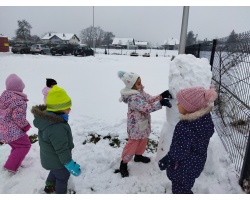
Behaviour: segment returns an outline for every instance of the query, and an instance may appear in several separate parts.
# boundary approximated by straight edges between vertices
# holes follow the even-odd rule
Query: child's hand
[[[169,101],[168,99],[162,99],[160,102],[162,106],[166,106],[170,108],[172,107],[172,105]]]
[[[69,172],[73,175],[76,176],[80,175],[81,172],[80,165],[75,162],[72,160],[70,162],[64,165]]]
[[[162,94],[161,92],[162,99],[167,98],[173,99],[172,98],[172,96],[168,90],[164,91]]]
[[[31,127],[29,123],[28,125],[21,129],[25,132],[27,132]]]

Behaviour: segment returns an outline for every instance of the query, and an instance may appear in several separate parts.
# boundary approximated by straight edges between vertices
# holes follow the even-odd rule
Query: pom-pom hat
[[[135,73],[131,72],[118,71],[118,77],[123,81],[127,88],[131,89],[134,85],[139,77],[139,75]]]
[[[56,85],[57,84],[56,80],[50,78],[46,78],[46,85],[47,87],[51,87],[52,85]]]
[[[22,80],[22,79],[15,74],[10,74],[7,78],[5,83],[6,85],[6,90],[10,90],[19,92],[23,92],[24,87],[25,89],[25,85]]]
[[[72,106],[71,98],[69,97],[64,89],[59,87],[56,84],[48,93],[48,95],[46,99],[46,106],[47,106],[46,110],[49,111],[55,112],[60,111],[66,110]]]
[[[192,113],[204,108],[210,103],[214,102],[217,97],[217,94],[214,88],[210,87],[210,89],[206,90],[205,88],[201,87],[191,87],[193,88],[188,88],[180,90],[177,94],[176,96],[178,101],[181,105],[187,112]]]

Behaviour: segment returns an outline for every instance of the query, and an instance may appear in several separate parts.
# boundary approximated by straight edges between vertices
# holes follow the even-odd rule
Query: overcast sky
[[[93,9],[94,11],[94,26],[98,26],[105,31],[113,32],[116,37],[134,38],[135,40],[144,41],[161,44],[165,40],[172,37],[179,39],[180,35],[183,9],[183,6],[98,6],[93,6],[34,6],[0,6],[0,33],[10,37],[15,36],[15,31],[18,27],[17,20],[25,20],[29,22],[32,27],[31,34],[40,36],[50,31],[68,33],[73,33],[80,37],[80,31],[88,27],[93,25]],[[228,36],[233,29],[237,33],[245,32],[250,30],[250,6],[190,6],[189,10],[188,31],[192,30],[194,34],[198,34],[198,39],[213,39]]]

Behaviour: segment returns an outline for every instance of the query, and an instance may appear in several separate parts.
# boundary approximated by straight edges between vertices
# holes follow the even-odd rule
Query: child
[[[46,104],[46,100],[48,93],[54,85],[58,85],[57,84],[56,80],[50,78],[46,78],[46,87],[43,88],[42,93],[44,96],[44,104]]]
[[[198,178],[203,170],[206,160],[209,141],[214,132],[214,126],[210,112],[212,109],[212,105],[209,105],[218,97],[213,87],[207,90],[202,87],[193,87],[180,90],[177,94],[178,108],[180,114],[182,114],[179,121],[175,127],[171,145],[168,154],[159,161],[159,166],[161,170],[167,170],[167,176],[172,182],[172,193],[177,194],[192,194],[191,188],[193,187],[196,178]]]
[[[33,106],[31,111],[34,115],[34,120],[33,122],[34,126],[38,128],[38,139],[40,147],[40,157],[43,168],[50,171],[46,181],[46,185],[44,191],[47,193],[51,193],[55,192],[59,194],[63,194],[67,193],[67,186],[70,175],[78,176],[81,172],[80,165],[76,163],[72,160],[72,150],[74,147],[73,139],[71,129],[68,123],[68,116],[71,109],[72,103],[70,98],[67,94],[65,90],[55,85],[49,92],[46,101],[46,105],[41,105]]]
[[[16,173],[18,169],[31,147],[31,143],[27,134],[26,133],[30,128],[30,123],[26,120],[27,100],[28,102],[27,95],[23,93],[23,89],[25,88],[25,84],[23,82],[20,77],[15,74],[10,74],[7,78],[5,83],[6,85],[6,90],[1,94],[0,99],[0,115],[1,122],[0,124],[1,142],[8,144],[11,148],[11,152],[4,166],[5,169],[11,172]]]
[[[119,71],[118,74],[119,78],[125,83],[126,87],[121,90],[121,96],[120,100],[127,104],[128,104],[127,123],[127,131],[129,139],[123,150],[121,158],[122,158],[120,165],[120,172],[122,177],[128,177],[129,173],[127,168],[127,164],[132,158],[134,155],[134,161],[137,162],[148,163],[151,159],[142,155],[145,151],[148,140],[149,135],[151,131],[151,120],[150,113],[158,110],[165,106],[171,107],[169,100],[164,98],[172,98],[172,97],[168,90],[164,92],[160,95],[155,96],[151,96],[143,90],[144,87],[141,82],[141,78],[136,73],[130,73]]]

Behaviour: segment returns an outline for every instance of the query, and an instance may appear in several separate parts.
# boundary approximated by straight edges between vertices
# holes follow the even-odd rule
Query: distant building
[[[81,41],[80,40],[75,34],[69,33],[49,33],[45,35],[42,39],[45,43],[50,43],[55,44],[62,43],[77,44]]]
[[[175,50],[179,48],[179,40],[175,38],[170,38],[166,40],[164,40],[164,41],[162,45],[160,45],[164,48],[162,49],[171,50]]]
[[[114,38],[112,44],[113,47],[127,49],[133,49],[137,46],[135,46],[135,42],[133,38]]]
[[[135,44],[137,47],[137,49],[148,49],[148,42],[138,41],[139,42],[135,42]]]

